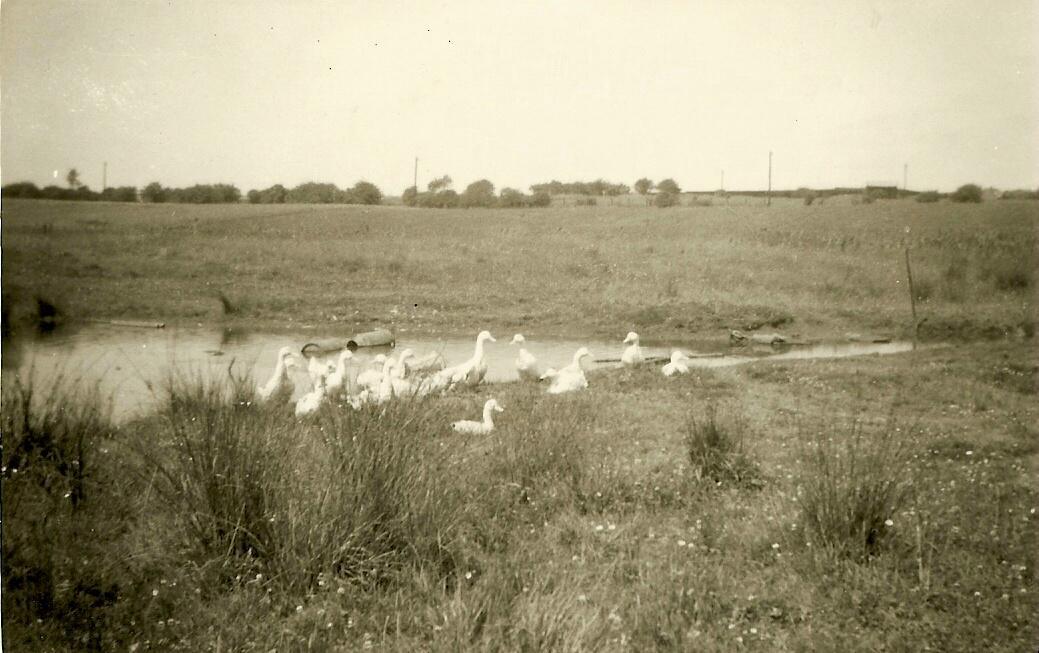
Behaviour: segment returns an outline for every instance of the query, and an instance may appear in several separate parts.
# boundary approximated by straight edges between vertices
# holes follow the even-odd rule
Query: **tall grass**
[[[434,413],[423,402],[398,402],[383,408],[350,409],[326,407],[313,419],[297,420],[288,409],[270,408],[235,398],[249,383],[226,385],[196,379],[170,383],[156,434],[139,451],[155,478],[154,486],[170,516],[181,526],[184,542],[204,562],[217,560],[228,570],[257,567],[285,587],[304,591],[325,574],[366,582],[381,582],[408,563],[430,565],[444,572],[451,570],[455,527],[464,505],[445,468],[446,460],[434,452],[429,439]]]
[[[690,414],[685,425],[684,443],[692,472],[698,481],[708,480],[718,484],[729,482],[744,485],[757,485],[761,482],[758,469],[745,450],[747,424],[745,418],[735,413],[719,418],[717,405],[711,404],[706,408],[704,416],[698,419],[694,414]]]
[[[858,421],[852,423],[844,432],[836,427],[806,439],[799,497],[801,516],[809,541],[842,557],[865,559],[881,550],[890,531],[887,521],[911,499],[913,488],[913,475],[910,464],[912,458],[910,449],[911,431],[897,426],[890,420],[884,426],[871,428]]]

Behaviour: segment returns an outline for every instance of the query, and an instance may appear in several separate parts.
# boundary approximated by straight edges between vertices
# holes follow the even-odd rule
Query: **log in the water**
[[[88,319],[87,322],[106,324],[114,326],[146,328],[165,328],[166,324],[162,322],[150,322],[142,321],[120,320]]]
[[[352,352],[361,347],[395,346],[395,338],[390,330],[378,329],[373,331],[358,334],[350,338],[330,338],[313,341],[305,344],[301,350],[304,356],[310,356],[330,353],[347,349]]]

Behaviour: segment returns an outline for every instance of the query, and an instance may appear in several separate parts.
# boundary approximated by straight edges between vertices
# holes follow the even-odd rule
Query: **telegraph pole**
[[[420,160],[416,156],[414,166],[414,178],[413,185],[417,194],[418,191],[417,183],[417,179],[418,161]]]
[[[772,151],[769,151],[768,183],[767,200],[767,206],[771,205],[772,174]]]
[[[103,162],[102,186],[102,192],[107,188],[107,161]]]

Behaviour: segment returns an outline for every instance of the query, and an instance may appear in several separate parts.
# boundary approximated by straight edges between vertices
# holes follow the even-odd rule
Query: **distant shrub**
[[[159,182],[150,183],[142,189],[141,194],[142,201],[150,203],[161,203],[166,201],[166,192]]]
[[[981,203],[983,192],[980,186],[973,184],[966,184],[959,187],[950,197],[951,201],[962,203]]]
[[[592,197],[588,197],[584,198],[577,198],[575,201],[575,206],[596,206],[597,202],[596,198]]]
[[[641,195],[647,195],[654,186],[653,182],[647,178],[641,178],[635,182],[634,187],[637,193]]]
[[[406,206],[413,207],[418,204],[418,192],[415,186],[407,187],[402,194],[402,203]]]
[[[484,208],[495,206],[497,200],[494,190],[494,184],[485,178],[471,183],[467,186],[461,197],[461,206],[468,208],[475,208],[479,207]]]
[[[661,181],[656,184],[656,187],[659,192],[675,195],[679,194],[681,190],[677,183],[672,179],[668,178]]]
[[[460,197],[454,190],[442,190],[436,193],[430,192],[426,192],[422,193],[417,196],[417,204],[424,208],[454,208],[459,206]]]
[[[123,202],[136,202],[138,198],[137,193],[137,188],[132,186],[126,186],[124,187],[110,187],[101,192],[100,199],[104,201]]]
[[[507,208],[518,208],[526,206],[526,196],[518,190],[511,188],[503,188],[500,193],[499,202],[500,206]]]
[[[540,191],[533,194],[530,199],[530,205],[534,207],[548,207],[551,203],[551,196],[546,192]]]
[[[941,195],[936,191],[928,191],[917,194],[915,200],[921,203],[933,203],[937,202],[941,199]]]
[[[723,420],[718,417],[716,406],[710,405],[706,410],[705,416],[699,420],[691,414],[686,423],[684,441],[691,470],[698,481],[706,480],[715,483],[733,482],[739,484],[757,484],[760,480],[757,468],[747,455],[744,447],[746,423],[743,417],[736,415]]]
[[[671,193],[658,191],[654,197],[654,206],[661,208],[666,208],[675,206],[678,202],[677,196]]]
[[[357,182],[349,191],[348,203],[354,204],[371,205],[378,205],[382,203],[383,199],[383,195],[379,188],[371,183],[363,180]]]
[[[1034,191],[1027,189],[1016,189],[1014,190],[1009,190],[1005,191],[1001,194],[1000,199],[1011,200],[1034,200],[1039,199],[1039,190]]]
[[[889,423],[877,432],[866,433],[862,423],[855,422],[847,434],[821,432],[806,445],[799,499],[804,527],[810,541],[841,556],[864,560],[880,550],[890,530],[885,521],[894,517],[911,496],[913,477],[910,467],[912,454],[906,443],[909,434]]]
[[[803,202],[805,206],[811,206],[818,196],[818,195],[813,189],[802,187],[795,192],[795,196],[803,198]]]
[[[42,197],[41,190],[34,184],[30,182],[18,182],[4,186],[0,192],[4,198],[15,198],[36,199]]]
[[[280,184],[276,184],[264,190],[250,190],[247,195],[248,202],[256,204],[280,204],[285,202],[288,191],[285,187]]]

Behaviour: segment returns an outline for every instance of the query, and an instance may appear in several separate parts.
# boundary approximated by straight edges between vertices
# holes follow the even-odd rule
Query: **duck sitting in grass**
[[[551,384],[547,392],[551,394],[558,394],[585,389],[589,386],[580,361],[585,357],[593,355],[586,347],[582,347],[575,352],[572,363],[558,371],[551,369],[547,370],[543,378],[551,379]]]
[[[483,418],[482,422],[467,420],[461,420],[452,423],[452,428],[455,432],[473,435],[484,435],[488,434],[494,430],[494,425],[492,417],[493,412],[503,412],[503,409],[494,398],[486,400],[483,411]]]
[[[516,344],[520,346],[515,365],[520,379],[528,381],[538,381],[541,377],[538,368],[537,359],[524,348],[525,339],[522,334],[515,334],[510,344]]]
[[[679,350],[675,350],[671,356],[670,362],[663,366],[662,372],[665,376],[670,377],[679,374],[686,374],[689,370],[687,362],[689,360],[686,354]]]
[[[623,352],[621,359],[622,364],[628,366],[640,364],[644,361],[644,356],[641,348],[639,344],[639,337],[637,333],[630,331],[622,342],[626,344],[630,343],[629,347]]]

